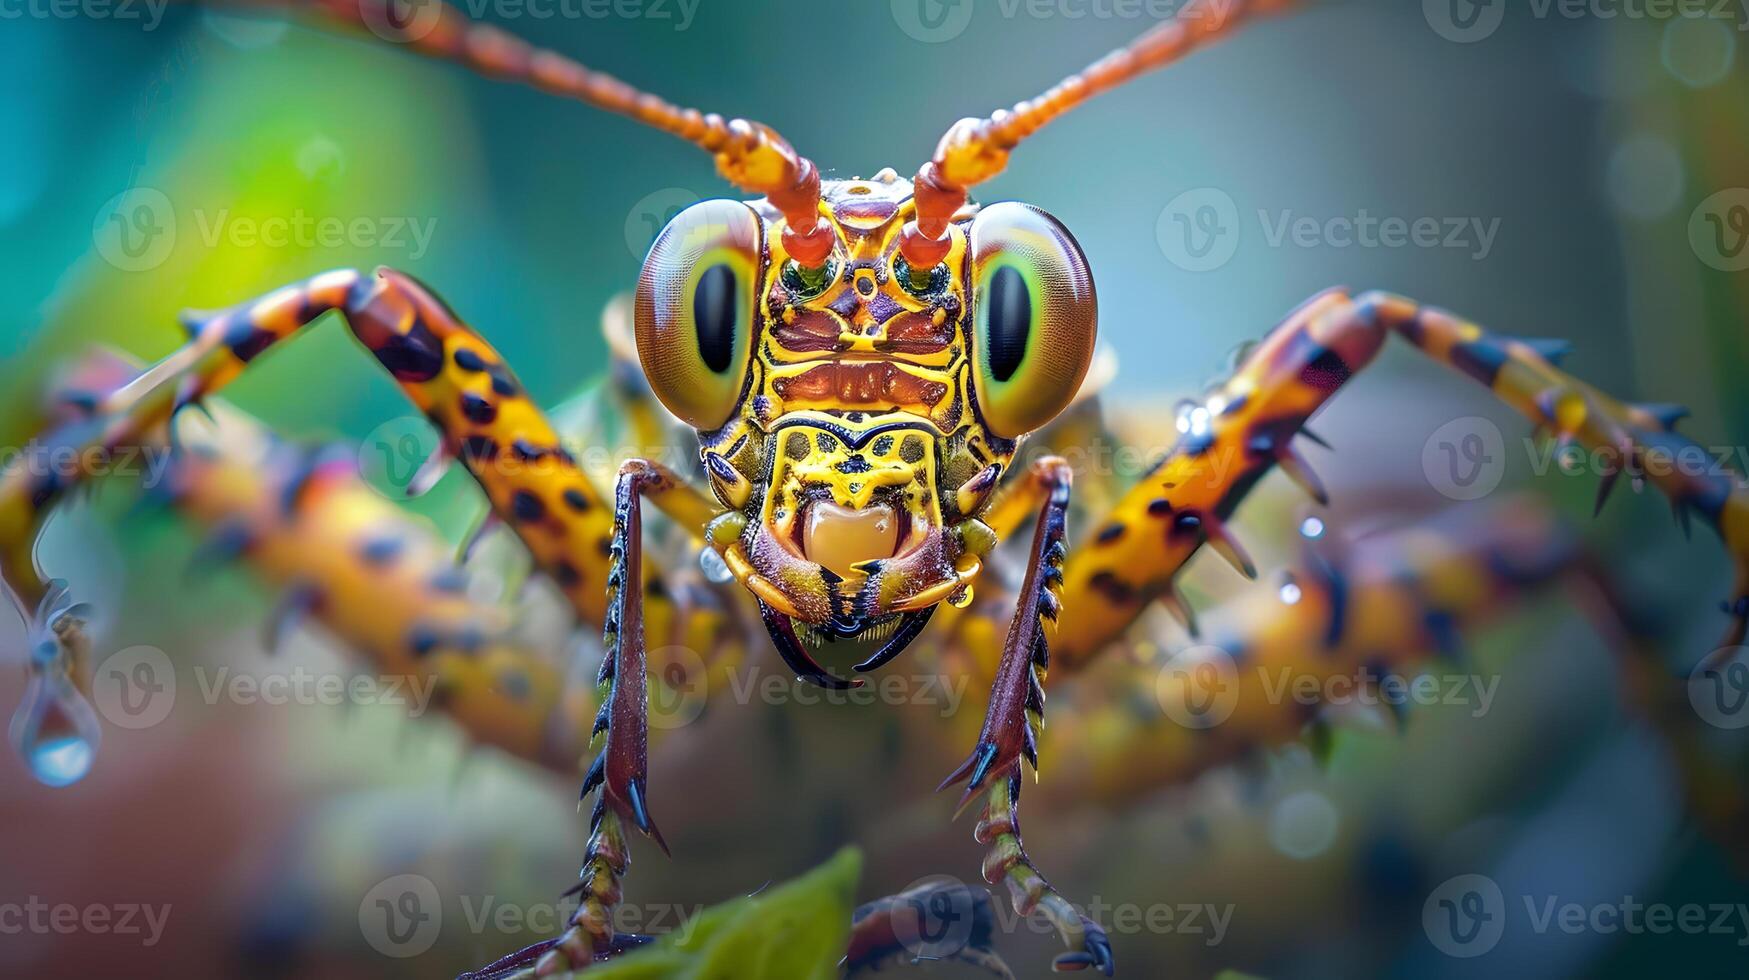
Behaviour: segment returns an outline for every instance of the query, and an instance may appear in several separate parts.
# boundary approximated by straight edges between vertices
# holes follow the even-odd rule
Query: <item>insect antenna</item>
[[[1240,26],[1254,15],[1276,12],[1294,4],[1297,0],[1188,0],[1177,14],[1034,98],[982,118],[965,118],[954,124],[939,142],[932,159],[921,167],[914,182],[916,218],[905,227],[900,245],[907,265],[914,270],[930,270],[944,259],[950,246],[946,230],[955,212],[965,204],[969,189],[998,175],[1005,168],[1010,151],[1039,128],[1096,95],[1119,86],[1140,75],[1162,67]]]
[[[539,48],[492,25],[471,21],[463,12],[439,0],[246,0],[241,6],[298,10],[428,56],[456,62],[488,77],[520,83],[625,116],[685,140],[712,154],[721,176],[744,191],[765,196],[784,216],[783,244],[789,256],[806,269],[825,265],[834,239],[830,226],[819,213],[821,176],[814,162],[800,155],[779,133],[764,124],[678,106],[552,50]]]

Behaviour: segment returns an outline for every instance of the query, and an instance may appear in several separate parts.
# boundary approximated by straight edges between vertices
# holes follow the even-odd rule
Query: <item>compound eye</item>
[[[646,258],[636,292],[635,336],[639,359],[653,391],[665,407],[692,427],[709,432],[728,422],[739,403],[751,357],[754,296],[762,254],[762,223],[751,209],[737,201],[715,200],[698,203],[677,215],[661,232]]]
[[[982,209],[973,220],[970,232],[972,298],[974,313],[974,388],[985,423],[997,435],[1012,439],[1042,427],[1064,409],[1075,396],[1090,365],[1097,329],[1097,308],[1094,285],[1084,256],[1071,234],[1051,216],[1029,205],[1005,201]]]

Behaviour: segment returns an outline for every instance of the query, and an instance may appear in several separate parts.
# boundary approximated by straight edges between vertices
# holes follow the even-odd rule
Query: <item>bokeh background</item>
[[[1529,5],[1317,0],[1054,122],[977,196],[1039,203],[1073,229],[1093,263],[1103,302],[1102,339],[1119,361],[1111,410],[1169,437],[1170,406],[1218,373],[1231,350],[1324,286],[1388,287],[1507,332],[1572,340],[1571,371],[1627,398],[1688,404],[1687,432],[1706,446],[1735,447],[1749,434],[1749,284],[1731,222],[1749,220],[1749,80],[1742,9],[1702,17],[1636,17],[1607,2],[1570,16]],[[725,190],[702,153],[632,123],[373,44],[267,19],[144,6],[73,18],[42,7],[0,27],[0,263],[0,433],[16,434],[53,365],[97,342],[153,359],[176,348],[178,310],[226,306],[329,267],[395,265],[431,284],[501,350],[539,401],[559,403],[604,373],[601,310],[633,284],[644,249],[674,210]],[[1441,954],[1422,925],[1423,900],[1454,873],[1487,873],[1513,890],[1585,902],[1749,903],[1733,847],[1693,828],[1663,737],[1635,720],[1595,630],[1558,599],[1538,602],[1475,646],[1516,681],[1486,718],[1441,705],[1394,733],[1347,734],[1327,771],[1290,752],[1261,767],[1112,801],[1041,798],[1027,820],[1032,851],[1068,892],[1127,903],[1205,902],[1236,909],[1225,937],[1144,931],[1115,937],[1126,976],[1207,975],[1228,967],[1270,976],[1640,976],[1679,961],[1690,976],[1741,976],[1749,921],[1711,935],[1534,932],[1518,909],[1499,946],[1474,960]],[[360,932],[360,897],[388,875],[418,872],[452,896],[491,896],[522,909],[552,902],[574,873],[584,833],[571,782],[469,747],[439,718],[407,721],[388,709],[203,705],[191,698],[162,726],[109,733],[91,776],[64,790],[38,786],[13,758],[0,761],[0,902],[166,902],[173,910],[160,943],[78,931],[0,935],[0,975],[445,976],[543,936],[526,928],[453,929],[420,957],[384,958]],[[483,17],[681,103],[770,122],[834,177],[914,170],[949,123],[1031,95],[1154,23],[1149,5],[914,0],[646,1],[617,8],[485,6]],[[874,897],[936,872],[974,880],[981,850],[930,789],[961,746],[916,748],[918,710],[750,704],[715,709],[653,760],[673,862],[639,845],[632,895],[692,909],[790,877],[852,842],[871,857],[859,897]],[[150,644],[193,662],[262,665],[258,625],[273,599],[240,571],[197,581],[182,574],[196,535],[168,515],[129,506],[124,494],[71,508],[50,529],[41,560],[104,609],[103,649]],[[1464,380],[1397,350],[1342,395],[1318,428],[1338,449],[1316,459],[1336,494],[1411,511],[1444,505],[1421,466],[1430,435],[1456,418],[1493,419],[1516,445],[1524,426]],[[1711,648],[1727,567],[1708,531],[1686,542],[1658,498],[1625,493],[1590,523],[1591,479],[1535,472],[1518,453],[1499,492],[1525,488],[1585,527],[1628,593],[1667,623],[1670,668],[1679,674]],[[232,386],[226,398],[292,438],[360,440],[409,414],[394,386],[329,322]],[[1320,230],[1308,242],[1275,239],[1280,221],[1371,217],[1461,223],[1464,238],[1437,246],[1369,247]],[[1261,558],[1289,554],[1297,500],[1273,478],[1240,522]],[[455,539],[476,498],[454,475],[415,506]],[[250,228],[300,216],[348,223],[338,240],[257,241]],[[1001,940],[1020,976],[1043,976],[1051,941],[1023,928]],[[278,656],[343,671],[340,648],[314,631]],[[1745,777],[1738,737],[1694,719],[1729,779]],[[1216,214],[1215,262],[1185,251],[1181,221]],[[1192,592],[1218,601],[1243,590],[1206,559],[1191,571]],[[0,649],[22,664],[22,625],[6,622]],[[23,684],[10,669],[0,691],[14,703]]]

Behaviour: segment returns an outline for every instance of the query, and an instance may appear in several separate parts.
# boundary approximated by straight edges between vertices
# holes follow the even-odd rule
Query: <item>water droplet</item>
[[[1294,793],[1284,798],[1274,808],[1269,819],[1269,835],[1272,845],[1282,854],[1298,860],[1309,860],[1324,854],[1336,840],[1340,821],[1338,811],[1328,797],[1316,791],[1307,790]]]
[[[1289,581],[1282,584],[1279,591],[1280,598],[1283,603],[1290,605],[1294,605],[1300,602],[1302,595],[1301,587],[1293,581]]]
[[[1705,88],[1717,84],[1729,75],[1734,62],[1736,51],[1736,36],[1722,19],[1680,17],[1671,20],[1666,24],[1661,47],[1661,57],[1664,67],[1676,78],[1691,88]]]
[[[716,584],[724,584],[733,580],[733,574],[719,553],[712,548],[706,547],[699,551],[699,563],[702,571],[707,580]]]
[[[1316,540],[1322,537],[1326,530],[1326,526],[1320,517],[1308,516],[1302,522],[1300,526],[1300,535],[1307,540]]]
[[[1685,182],[1682,158],[1674,146],[1662,136],[1641,132],[1624,140],[1612,151],[1607,168],[1607,186],[1612,203],[1618,212],[1636,219],[1652,220],[1667,214],[1680,201]]]
[[[11,740],[33,776],[46,785],[60,787],[79,781],[91,769],[101,737],[101,726],[90,703],[65,677],[46,673],[33,673],[24,698],[13,717],[10,733]]]

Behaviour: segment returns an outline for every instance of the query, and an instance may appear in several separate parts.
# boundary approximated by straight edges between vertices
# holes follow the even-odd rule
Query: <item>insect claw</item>
[[[1621,468],[1613,467],[1603,474],[1595,501],[1593,514],[1594,518],[1600,516],[1621,474]]]
[[[191,556],[186,571],[186,578],[191,581],[203,578],[221,565],[236,560],[253,544],[255,537],[253,530],[243,523],[229,523],[218,528],[202,543],[197,547]]]
[[[1204,515],[1202,522],[1207,542],[1211,548],[1248,579],[1256,579],[1257,571],[1253,562],[1243,547],[1232,534],[1223,521],[1211,515]]]
[[[1187,632],[1193,638],[1197,638],[1201,635],[1193,607],[1174,586],[1163,594],[1160,600],[1163,607]]]
[[[1552,366],[1558,366],[1573,351],[1573,346],[1570,342],[1557,338],[1521,338],[1519,341]]]
[[[456,559],[458,564],[466,564],[477,547],[486,536],[502,522],[495,512],[488,511],[480,520],[472,531],[463,540],[458,550]]]
[[[263,645],[269,653],[278,652],[286,637],[304,618],[319,606],[322,596],[319,587],[312,583],[302,583],[287,589],[269,616],[264,626]]]
[[[1329,506],[1329,496],[1326,488],[1305,459],[1289,443],[1283,442],[1276,450],[1277,465],[1285,475],[1322,506]]]
[[[1303,427],[1299,430],[1298,434],[1303,437],[1322,448],[1329,450],[1333,448],[1329,442],[1308,428]]]
[[[1671,403],[1641,403],[1630,407],[1649,416],[1666,432],[1674,432],[1678,422],[1690,415],[1690,411],[1683,405]]]
[[[220,314],[214,311],[189,309],[184,309],[176,314],[177,321],[190,340],[196,339],[211,320]]]
[[[626,794],[631,811],[630,815],[635,826],[648,837],[655,841],[665,854],[671,857],[671,852],[662,835],[649,813],[646,803],[641,779],[633,779],[627,783]]]
[[[1683,533],[1686,540],[1692,540],[1692,525],[1690,517],[1690,508],[1687,502],[1678,497],[1672,496],[1671,503],[1673,517]]]
[[[404,491],[407,497],[417,497],[429,491],[445,474],[448,470],[451,457],[446,448],[440,444],[425,459],[409,481]]]

